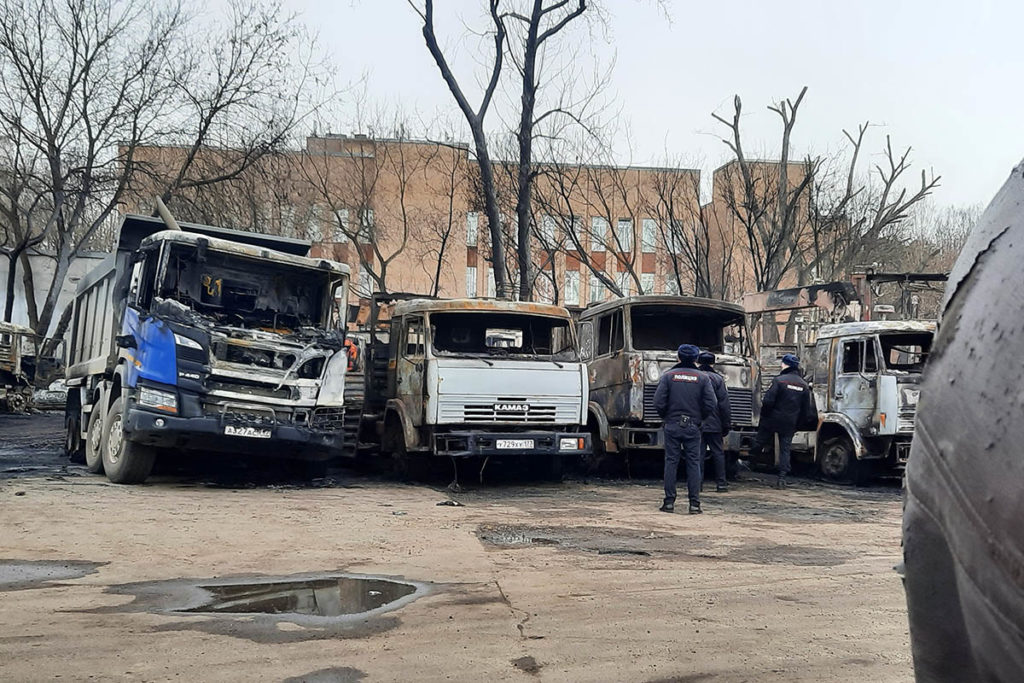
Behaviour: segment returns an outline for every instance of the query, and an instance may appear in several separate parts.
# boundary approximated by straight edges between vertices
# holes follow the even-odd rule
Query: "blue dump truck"
[[[132,215],[124,216],[115,250],[78,284],[67,341],[66,452],[115,483],[140,483],[147,478],[159,453],[171,454],[186,449],[212,454],[265,455],[293,459],[313,477],[343,448],[344,388],[347,359],[344,340],[349,271],[347,265],[309,256],[310,243],[299,240],[177,222],[164,210],[165,219]]]

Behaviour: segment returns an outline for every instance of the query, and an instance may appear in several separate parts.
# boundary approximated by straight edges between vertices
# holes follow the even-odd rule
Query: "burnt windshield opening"
[[[915,373],[922,373],[930,351],[933,337],[932,333],[904,333],[902,334],[888,334],[880,335],[879,339],[882,351],[882,359],[887,370],[896,372]]]
[[[327,291],[324,273],[277,262],[250,259],[243,256],[185,245],[174,245],[168,249],[161,279],[157,283],[156,296],[173,300],[212,319],[219,324],[240,327],[282,329],[320,325],[326,309],[324,298]]]
[[[578,359],[568,319],[513,313],[466,312],[443,312],[430,314],[432,349],[436,355],[455,355],[513,357],[536,357],[570,361]]]
[[[635,306],[631,307],[630,319],[632,330],[632,349],[639,351],[675,351],[681,344],[691,344],[716,353],[731,351],[733,346],[742,342],[742,320],[730,313],[709,311],[701,311],[671,306]]]

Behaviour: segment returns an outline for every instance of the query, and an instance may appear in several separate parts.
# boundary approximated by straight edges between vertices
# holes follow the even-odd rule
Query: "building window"
[[[360,242],[366,244],[372,243],[373,239],[374,225],[374,211],[371,209],[362,209],[359,213],[359,217],[360,221],[358,237]]]
[[[631,219],[624,218],[618,220],[616,230],[617,239],[620,250],[624,253],[628,253],[633,251],[633,224]]]
[[[640,275],[640,279],[642,290],[641,294],[653,294],[655,287],[655,273],[643,273]]]
[[[349,210],[344,208],[334,211],[335,220],[333,228],[333,232],[334,242],[341,243],[345,243],[349,240],[347,232],[349,228]]]
[[[565,305],[580,305],[580,272],[575,270],[567,270],[565,274],[564,301]]]
[[[494,272],[493,267],[488,267],[487,274],[487,296],[491,298],[496,297],[496,284]]]
[[[589,286],[589,303],[597,303],[603,301],[605,297],[605,286],[602,280],[596,275],[591,275]]]
[[[550,272],[544,272],[539,275],[535,282],[534,286],[536,298],[538,302],[550,304],[554,302],[554,287],[550,276]]]
[[[549,248],[555,245],[556,223],[554,217],[547,215],[543,215],[541,219],[540,234],[543,245]]]
[[[477,296],[477,268],[474,266],[468,266],[466,269],[466,295],[471,298]]]
[[[642,253],[655,253],[656,249],[656,239],[657,227],[654,219],[647,218],[642,220]]]
[[[364,266],[360,266],[359,276],[356,288],[357,294],[362,298],[368,298],[372,295],[374,288],[374,281],[370,270]]]
[[[622,294],[622,296],[630,296],[631,294],[632,279],[629,273],[625,271],[616,273],[616,286]]]
[[[681,292],[678,281],[673,273],[669,273],[666,277],[665,288],[666,293],[670,295],[680,295]]]
[[[466,245],[470,247],[476,247],[478,243],[479,215],[477,212],[467,212],[466,232]]]
[[[281,207],[280,211],[281,221],[281,236],[294,237],[295,231],[295,210],[293,206],[287,205]]]
[[[608,224],[607,220],[602,217],[593,217],[591,231],[591,252],[604,252],[607,238]]]
[[[674,218],[671,222],[671,228],[669,232],[667,247],[670,253],[674,254],[678,254],[682,252],[683,238],[683,230],[682,221]]]
[[[322,241],[323,237],[321,226],[321,221],[322,211],[319,205],[314,204],[310,206],[307,227],[307,238],[315,243]]]

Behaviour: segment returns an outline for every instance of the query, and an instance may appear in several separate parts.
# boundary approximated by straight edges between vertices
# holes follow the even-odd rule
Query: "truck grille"
[[[753,394],[751,390],[731,387],[727,387],[728,396],[730,404],[732,423],[742,425],[750,425],[753,421]]]
[[[913,433],[915,425],[915,417],[916,411],[913,410],[909,411],[899,411],[897,418],[897,433],[904,433],[909,434]]]
[[[311,426],[313,429],[332,432],[339,431],[344,427],[345,409],[338,407],[322,407],[314,409],[311,420]]]
[[[457,423],[521,423],[575,424],[579,422],[579,411],[578,400],[545,398],[531,399],[520,397],[496,397],[494,398],[477,397],[445,397],[441,399],[439,407],[439,422],[448,424]],[[525,411],[518,406],[529,406]]]
[[[232,378],[211,379],[207,383],[207,388],[211,391],[221,391],[258,397],[284,399],[291,399],[291,390],[287,387],[277,388],[265,384]]]
[[[649,384],[644,386],[643,401],[643,420],[646,422],[652,422],[661,421],[655,408],[654,399],[655,393],[657,388],[656,384]]]

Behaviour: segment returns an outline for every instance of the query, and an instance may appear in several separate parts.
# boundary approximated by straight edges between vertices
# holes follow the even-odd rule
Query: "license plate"
[[[526,450],[534,448],[534,440],[530,439],[496,439],[496,449],[513,449]]]
[[[224,427],[224,434],[230,436],[236,436],[249,438],[268,439],[272,437],[272,430],[268,428],[260,428],[244,426],[234,426],[228,425]]]

